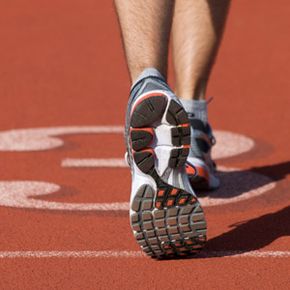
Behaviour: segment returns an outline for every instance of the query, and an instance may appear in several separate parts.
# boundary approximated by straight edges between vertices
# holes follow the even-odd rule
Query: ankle
[[[188,114],[189,116],[189,118],[193,118],[201,120],[205,125],[208,123],[208,119],[207,102],[206,100],[192,100],[180,99],[181,102],[184,108]]]
[[[144,79],[147,78],[154,77],[152,78],[157,78],[165,82],[165,78],[159,70],[153,67],[148,67],[143,70],[137,75],[132,84],[132,89],[138,83]]]

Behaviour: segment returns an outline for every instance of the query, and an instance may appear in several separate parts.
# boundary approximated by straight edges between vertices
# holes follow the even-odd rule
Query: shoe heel
[[[130,223],[135,237],[142,250],[148,255],[155,258],[172,258],[176,256],[183,256],[192,255],[199,251],[206,243],[206,224],[204,214],[198,202],[195,197],[179,190],[168,185],[158,189],[157,193],[154,192],[153,188],[148,185],[143,185],[138,190],[134,198],[131,206]]]

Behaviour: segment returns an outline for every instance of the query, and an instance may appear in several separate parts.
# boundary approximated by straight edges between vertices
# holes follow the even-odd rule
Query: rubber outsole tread
[[[144,173],[150,175],[156,183],[157,187],[157,191],[147,184],[142,185],[136,193],[131,204],[131,210],[130,223],[136,239],[143,251],[151,257],[160,258],[168,258],[193,254],[203,247],[206,241],[206,225],[203,212],[195,196],[183,190],[170,185],[162,180],[158,174],[155,167],[155,156],[154,149],[150,147],[155,137],[154,132],[155,128],[162,122],[164,115],[166,121],[172,126],[171,131],[171,135],[172,147],[168,163],[168,167],[173,168],[178,168],[184,165],[189,154],[190,136],[190,130],[188,118],[186,113],[180,104],[171,99],[168,105],[168,98],[164,95],[149,95],[139,102],[132,111],[130,123],[131,130],[130,137],[133,159],[138,168]],[[138,117],[142,114],[142,118]]]
[[[162,96],[153,96],[146,99],[139,104],[137,104],[135,108],[131,117],[131,126],[134,128],[138,128],[147,127],[153,123],[158,120],[163,113],[165,109],[167,104],[167,100]],[[141,118],[139,117],[142,116]]]
[[[138,151],[134,153],[134,160],[137,165],[141,171],[147,174],[149,174],[154,168],[154,158],[153,153],[146,151],[142,151],[138,152]]]
[[[187,157],[189,153],[189,149],[187,148],[183,148],[181,149],[172,149],[170,156],[169,165],[169,167],[173,168],[182,166],[183,165],[186,163]]]
[[[169,123],[173,125],[183,124],[184,123],[188,123],[189,121],[186,113],[182,107],[181,105],[174,101],[171,101],[170,105],[169,106],[166,118]]]
[[[200,211],[200,206],[198,202],[191,204],[187,204],[183,206],[165,207],[161,210],[152,206],[154,203],[154,197],[145,197],[140,198],[136,196],[132,204],[132,210],[138,209],[130,218],[130,222],[137,242],[145,252],[152,257],[159,258],[164,258],[195,254],[198,251],[203,247],[206,241],[206,224],[203,212]],[[154,192],[152,188],[147,185],[143,185],[138,192],[144,192],[144,188],[148,191]],[[146,210],[142,210],[145,206]],[[139,204],[136,206],[133,204]]]
[[[172,144],[175,146],[187,145],[190,144],[190,127],[176,127],[171,129],[172,139]]]
[[[137,151],[145,148],[149,146],[151,143],[153,139],[153,129],[152,132],[143,130],[131,130],[130,135],[131,133],[131,138],[132,146],[133,150]]]
[[[154,132],[143,131],[142,128],[147,130],[151,126],[162,118],[166,108],[167,100],[165,96],[158,96],[152,96],[137,104],[132,114],[130,124],[132,128],[131,133],[131,141],[133,150],[139,151],[148,147],[152,141]],[[167,111],[166,118],[169,123],[178,126],[171,129],[172,139],[172,144],[181,148],[172,149],[168,167],[174,168],[183,166],[185,163],[189,153],[190,137],[189,121],[186,113],[182,107],[176,101],[171,101]],[[147,174],[152,170],[152,162],[154,163],[153,151],[150,157],[148,153],[143,157],[148,157],[143,162],[137,161],[144,155],[135,153],[133,155],[134,159],[141,171]],[[174,117],[177,111],[180,117]],[[142,119],[138,119],[138,118],[142,112]],[[148,116],[144,120],[144,114],[148,114]],[[154,107],[154,113],[150,114],[152,111]],[[137,131],[133,129],[140,129]]]

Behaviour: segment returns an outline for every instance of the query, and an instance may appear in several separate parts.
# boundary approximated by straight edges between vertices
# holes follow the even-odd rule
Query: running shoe
[[[188,159],[186,165],[186,171],[189,177],[190,182],[194,190],[213,190],[219,188],[220,182],[216,175],[216,165],[211,157],[211,153],[212,147],[216,142],[209,124],[205,124],[200,120],[189,114],[188,116],[190,121],[191,133],[191,146]]]
[[[127,149],[127,160],[131,168],[132,178],[132,183],[130,203],[130,222],[133,233],[142,250],[149,256],[157,258],[169,258],[179,256],[192,255],[202,248],[206,241],[206,223],[204,213],[191,187],[185,169],[185,164],[190,150],[190,124],[186,113],[178,99],[170,89],[159,72],[154,69],[146,69],[132,87],[128,105],[126,120],[125,137]]]

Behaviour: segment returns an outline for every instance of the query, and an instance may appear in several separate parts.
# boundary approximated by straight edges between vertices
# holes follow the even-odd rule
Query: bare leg
[[[189,122],[186,112],[168,86],[160,73],[165,77],[167,72],[168,43],[171,26],[174,0],[115,0],[117,10],[123,35],[123,39],[129,70],[134,84],[130,92],[126,116],[125,137],[127,148],[127,161],[131,168],[132,178],[130,205],[130,223],[135,237],[143,250],[151,257],[163,257],[175,255],[190,255],[203,247],[206,240],[206,222],[201,208],[190,185],[185,169],[186,160],[189,153],[190,141],[189,131],[190,133]],[[170,240],[170,234],[177,233],[173,227],[168,234],[165,230],[160,228],[163,222],[169,224],[168,218],[180,221],[179,216],[186,213],[189,218],[179,227],[186,227],[187,235],[175,235],[175,240]],[[193,224],[190,213],[198,211],[198,225]],[[141,228],[143,224],[148,231],[144,236]],[[151,222],[153,216],[158,219],[159,224]]]
[[[192,1],[184,0],[176,0],[174,14],[172,31],[173,33],[173,53],[176,78],[176,94],[183,99],[204,99],[208,80],[223,30],[224,25],[230,2],[230,0],[196,0]]]
[[[152,67],[156,68],[165,78],[167,74],[168,43],[171,27],[173,12],[174,0],[146,0],[142,1],[130,0],[115,0],[115,4],[120,23],[128,66],[132,82],[134,82],[138,76],[145,68]]]
[[[181,97],[181,101],[190,118],[191,126],[191,144],[190,153],[187,161],[196,169],[196,174],[192,176],[188,172],[193,188],[213,189],[219,187],[219,180],[215,175],[215,167],[211,157],[211,148],[214,143],[212,133],[208,124],[207,104],[205,100],[206,89],[210,73],[220,40],[229,6],[230,0],[196,0],[192,1],[184,0],[176,0],[173,22],[173,52],[176,81],[176,94]]]

